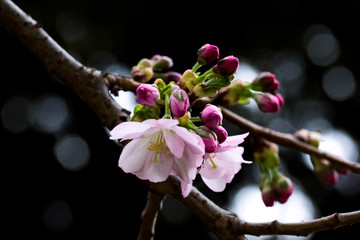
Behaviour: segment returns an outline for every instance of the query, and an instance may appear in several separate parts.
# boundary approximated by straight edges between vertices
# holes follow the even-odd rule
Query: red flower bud
[[[254,98],[257,104],[259,109],[264,112],[272,112],[272,113],[276,112],[280,109],[280,105],[278,97],[277,98],[274,94],[268,93],[259,93],[254,96]]]
[[[202,65],[209,64],[210,64],[216,61],[219,57],[219,50],[217,46],[208,44],[204,44],[198,51],[198,58],[197,62]]]
[[[227,139],[228,135],[228,134],[225,128],[221,126],[217,126],[216,128],[212,128],[213,132],[216,134],[218,143],[220,144],[224,142]]]
[[[276,80],[275,75],[269,72],[260,72],[252,83],[252,89],[256,91],[269,92],[273,92],[279,89],[280,84],[278,80]]]
[[[230,76],[234,73],[235,73],[239,65],[239,59],[233,56],[229,56],[222,59],[212,68],[214,73],[219,74],[223,76]]]

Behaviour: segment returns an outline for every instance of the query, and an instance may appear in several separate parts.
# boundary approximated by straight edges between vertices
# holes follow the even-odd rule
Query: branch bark
[[[119,123],[128,120],[130,112],[120,107],[110,95],[108,90],[116,87],[128,91],[134,92],[139,84],[129,78],[109,74],[84,66],[72,57],[45,32],[36,21],[26,14],[10,0],[0,0],[0,20],[7,28],[13,34],[19,39],[47,66],[48,70],[75,90],[79,97],[90,105],[104,125],[110,129]],[[267,234],[277,234],[306,235],[313,232],[329,229],[360,222],[360,211],[350,213],[336,214],[323,218],[308,222],[288,224],[276,222],[260,223],[249,223],[239,219],[236,215],[221,208],[207,198],[194,187],[187,198],[183,198],[180,194],[179,180],[171,176],[166,182],[149,184],[149,200],[143,214],[144,230],[152,236],[157,213],[160,209],[162,196],[169,194],[180,201],[212,231],[221,239],[244,239],[244,234],[262,235]],[[263,136],[274,142],[317,156],[326,158],[347,167],[354,172],[360,173],[360,165],[347,163],[333,156],[308,147],[301,142],[288,135],[279,133],[259,126],[246,120],[224,108],[223,109],[224,116],[247,131]],[[203,99],[197,103],[205,105],[211,100]]]
[[[162,207],[162,203],[165,196],[165,193],[161,193],[152,191],[149,191],[148,193],[146,206],[145,207],[142,213],[141,218],[141,225],[137,240],[151,240],[154,238],[155,234],[155,227],[156,221],[158,214]]]

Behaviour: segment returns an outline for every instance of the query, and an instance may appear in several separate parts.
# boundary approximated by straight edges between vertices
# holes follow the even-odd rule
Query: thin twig
[[[165,194],[163,193],[148,191],[147,200],[146,206],[145,207],[141,215],[141,225],[137,240],[151,240],[154,238],[155,234],[155,226],[158,214],[162,207],[162,203],[165,196]]]

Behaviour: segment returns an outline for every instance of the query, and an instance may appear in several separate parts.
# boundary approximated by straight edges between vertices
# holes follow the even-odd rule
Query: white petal
[[[211,179],[206,178],[202,176],[202,179],[207,186],[212,190],[215,192],[221,192],[225,189],[226,185],[226,181],[225,180],[221,178]]]
[[[148,145],[148,140],[144,139],[135,139],[130,142],[124,147],[119,160],[119,165],[123,170],[125,172],[129,173],[133,173],[141,169],[146,161],[150,161],[153,159],[154,155],[153,151],[150,151],[147,149]]]
[[[176,158],[180,158],[182,157],[185,145],[184,141],[176,134],[174,132],[164,129],[163,128],[163,133],[165,138],[167,147],[168,147],[171,152]]]
[[[124,122],[119,124],[110,131],[110,139],[121,139],[126,137],[130,140],[129,135],[132,135],[138,133],[142,133],[152,127],[151,125],[146,124],[138,122]]]
[[[137,176],[141,179],[148,180],[152,182],[161,182],[166,180],[170,174],[171,170],[173,167],[174,160],[172,155],[161,154],[157,154],[157,162],[154,162],[154,158],[153,157],[150,161],[148,160],[145,161],[143,167],[138,171],[134,173]]]
[[[200,154],[204,155],[205,153],[205,147],[203,142],[200,136],[199,137],[196,133],[190,132],[186,129],[182,127],[181,127],[176,126],[172,128],[173,132],[174,130],[178,136],[180,136],[185,143],[186,147],[192,152],[196,154]]]

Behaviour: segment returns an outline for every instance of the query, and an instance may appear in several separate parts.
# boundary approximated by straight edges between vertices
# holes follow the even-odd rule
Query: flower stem
[[[195,82],[195,84],[203,83],[204,81],[212,75],[213,75],[213,71],[212,68],[210,69],[198,77],[198,78]]]
[[[192,117],[189,119],[193,122],[201,122],[202,121],[200,117]]]
[[[166,93],[165,94],[165,113],[163,117],[164,118],[171,119],[170,104],[170,95]]]
[[[197,62],[196,63],[193,67],[191,71],[195,73],[202,65]]]

